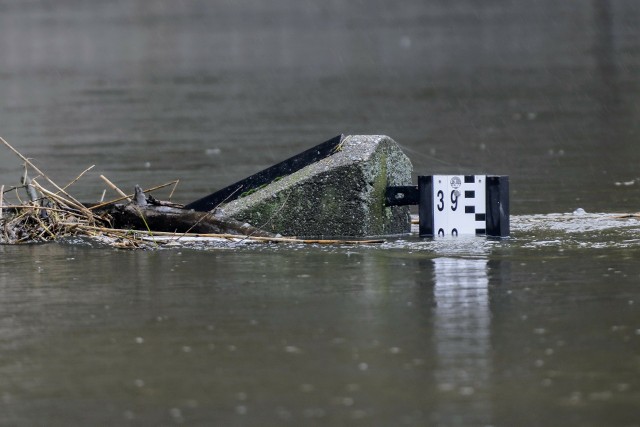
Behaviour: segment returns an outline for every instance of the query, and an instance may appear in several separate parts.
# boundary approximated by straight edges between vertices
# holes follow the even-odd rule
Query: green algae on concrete
[[[222,218],[232,218],[275,233],[290,236],[344,236],[357,237],[401,234],[410,232],[410,216],[408,207],[385,207],[385,191],[388,186],[411,185],[412,164],[394,140],[387,136],[377,135],[354,135],[345,137],[335,154],[306,167],[292,174],[278,179],[266,186],[221,206],[218,212]]]

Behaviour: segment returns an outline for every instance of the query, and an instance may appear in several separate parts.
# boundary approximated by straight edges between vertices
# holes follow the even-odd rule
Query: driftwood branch
[[[249,235],[265,237],[271,237],[274,235],[247,224],[232,220],[222,220],[208,212],[201,212],[168,206],[162,206],[152,205],[140,206],[133,203],[128,204],[114,204],[93,210],[94,214],[108,219],[113,228],[126,229],[147,230],[176,233],[223,234]]]

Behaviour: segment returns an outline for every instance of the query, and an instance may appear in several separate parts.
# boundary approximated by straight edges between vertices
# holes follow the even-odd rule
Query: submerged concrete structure
[[[387,136],[379,135],[352,135],[344,137],[333,154],[296,172],[279,178],[259,189],[245,194],[219,207],[216,213],[221,219],[232,219],[248,223],[263,230],[287,236],[314,237],[318,236],[329,237],[345,236],[358,237],[402,234],[410,232],[410,217],[409,208],[405,206],[385,206],[385,191],[388,186],[411,185],[412,164],[394,140]]]

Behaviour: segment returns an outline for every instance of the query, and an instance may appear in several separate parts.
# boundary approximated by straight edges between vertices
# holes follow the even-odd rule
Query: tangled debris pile
[[[107,214],[97,213],[95,209],[117,202],[123,198],[90,207],[80,202],[69,193],[68,188],[94,167],[88,168],[63,188],[54,182],[28,159],[0,137],[0,142],[24,161],[24,172],[21,185],[8,188],[4,185],[0,186],[0,244],[13,244],[51,241],[65,237],[81,236],[94,238],[120,248],[142,248],[150,246],[143,233],[130,230],[117,229],[112,226],[112,218]],[[28,176],[30,172],[37,174],[33,179]]]
[[[12,244],[45,242],[78,236],[92,239],[119,248],[155,248],[165,245],[174,245],[197,239],[202,243],[209,241],[311,243],[325,244],[329,243],[354,244],[381,243],[381,240],[336,240],[300,239],[277,236],[250,225],[233,220],[218,218],[213,210],[209,212],[197,212],[185,209],[180,205],[169,202],[163,202],[145,194],[166,187],[173,186],[169,199],[175,190],[178,180],[142,191],[137,185],[135,193],[127,195],[104,176],[100,176],[106,184],[119,194],[119,198],[97,204],[82,203],[70,194],[69,188],[94,167],[89,167],[68,184],[61,187],[1,137],[0,141],[24,162],[24,172],[21,185],[8,188],[0,185],[0,244]],[[30,172],[36,175],[32,178],[28,177]]]

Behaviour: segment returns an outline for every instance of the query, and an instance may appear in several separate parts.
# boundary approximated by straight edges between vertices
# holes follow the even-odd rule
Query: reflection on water
[[[489,334],[490,326],[487,261],[449,258],[437,258],[433,261],[435,278],[435,338],[439,363],[436,378],[441,389],[457,391],[462,394],[473,394],[477,388],[486,387],[489,376]]]
[[[47,417],[53,426],[83,423],[159,425],[181,422],[188,424],[298,425],[309,422],[335,424],[354,423],[392,425],[566,425],[573,420],[594,420],[593,425],[632,425],[640,384],[636,356],[639,344],[637,330],[638,276],[637,247],[592,249],[558,245],[532,249],[517,241],[492,247],[486,255],[478,256],[472,246],[466,256],[459,246],[457,255],[437,256],[433,252],[388,248],[253,246],[209,250],[119,251],[75,245],[0,246],[0,365],[3,418],[10,425],[28,425]],[[619,408],[613,417],[607,409],[611,404]]]
[[[444,424],[450,423],[458,425],[490,425],[492,417],[489,395],[491,388],[491,374],[490,313],[488,287],[487,260],[478,259],[437,258],[433,260],[435,285],[434,338],[436,348],[437,362],[435,377],[440,391],[474,399],[466,400],[451,399],[443,401],[439,410],[439,423]],[[472,413],[474,419],[465,419]]]

